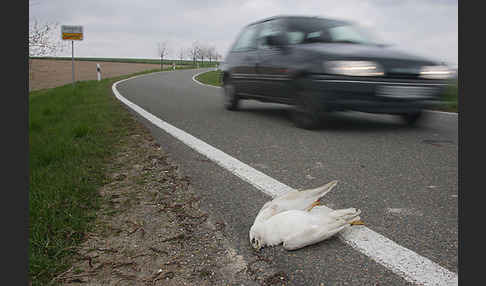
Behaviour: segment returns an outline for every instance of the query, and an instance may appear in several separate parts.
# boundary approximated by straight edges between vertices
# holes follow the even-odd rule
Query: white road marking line
[[[406,248],[364,226],[354,226],[346,229],[338,235],[341,240],[392,271],[399,276],[410,282],[422,285],[458,285],[458,278],[456,273],[452,272]],[[156,126],[168,133],[193,149],[244,180],[259,190],[272,197],[286,193],[294,189],[272,178],[216,148],[160,119],[123,97],[116,88],[119,83],[134,78],[130,78],[114,83],[112,87],[113,92],[118,99]]]
[[[284,193],[291,190],[291,188],[271,178],[255,169],[228,155],[222,151],[179,129],[156,117],[125,98],[116,90],[116,85],[128,79],[127,79],[114,83],[112,89],[118,99],[155,125],[181,141],[193,149],[215,162],[222,167],[230,171],[247,182],[255,186],[260,190],[273,197]]]
[[[439,114],[446,115],[458,116],[458,113],[452,112],[437,111],[435,110],[425,110],[426,112]]]
[[[446,269],[426,258],[421,256],[409,249],[405,248],[380,234],[364,226],[353,226],[342,231],[339,235],[340,239],[354,248],[381,264],[406,280],[421,285],[458,285],[458,279],[457,274]]]

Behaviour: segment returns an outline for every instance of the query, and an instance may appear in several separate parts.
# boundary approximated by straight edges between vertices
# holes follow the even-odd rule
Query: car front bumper
[[[415,112],[425,109],[433,108],[448,104],[442,100],[442,95],[447,86],[447,82],[443,81],[410,79],[374,78],[373,79],[362,77],[358,78],[346,77],[335,77],[323,75],[315,75],[310,77],[308,82],[305,85],[305,89],[314,94],[318,104],[326,111],[339,110],[352,110],[375,113],[388,113],[395,114]]]

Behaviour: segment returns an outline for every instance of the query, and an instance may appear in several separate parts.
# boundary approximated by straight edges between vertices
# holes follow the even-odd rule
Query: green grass
[[[100,205],[100,199],[96,190],[106,182],[104,164],[112,156],[119,146],[121,138],[130,134],[133,123],[131,116],[111,93],[111,86],[116,81],[134,75],[128,75],[99,81],[89,81],[77,82],[74,90],[71,84],[55,88],[31,92],[29,98],[29,275],[32,285],[46,285],[57,275],[70,267],[70,259],[74,252],[73,248],[83,240],[84,234],[92,228],[93,220]],[[137,74],[159,71],[153,70]]]
[[[455,80],[450,82],[449,86],[448,86],[444,95],[444,101],[449,102],[447,105],[440,109],[440,110],[450,112],[458,112],[458,84],[457,80]]]
[[[452,80],[449,84],[444,94],[444,100],[448,103],[443,107],[439,108],[438,110],[450,112],[458,112],[458,85],[457,80]],[[221,77],[221,71],[210,71],[199,75],[195,78],[202,83],[217,86],[222,86]]]
[[[208,71],[210,72],[203,73],[197,76],[196,79],[197,80],[202,83],[210,85],[219,86],[223,85],[222,84],[221,79],[221,71]]]

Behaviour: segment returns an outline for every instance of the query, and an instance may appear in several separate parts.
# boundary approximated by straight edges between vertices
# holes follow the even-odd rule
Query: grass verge
[[[76,247],[90,230],[100,203],[100,198],[97,191],[106,181],[104,165],[118,149],[123,147],[122,138],[129,135],[133,120],[122,104],[112,95],[111,88],[113,82],[136,75],[160,70],[152,70],[135,74],[105,79],[101,81],[87,81],[77,82],[74,89],[71,84],[55,88],[31,92],[29,98],[29,273],[29,279],[33,285],[47,285],[58,274],[69,268],[71,257]]]
[[[201,74],[196,77],[196,81],[197,80],[202,83],[215,86],[222,86],[221,77],[221,71],[217,70],[215,71],[211,71],[204,73]]]
[[[457,80],[453,80],[455,81],[451,81],[447,88],[445,93],[444,96],[444,100],[450,103],[440,109],[440,111],[453,112],[458,112],[458,84]]]
[[[458,112],[458,87],[457,80],[455,80],[450,82],[444,94],[444,101],[448,103],[441,108],[435,109],[437,110],[449,112]],[[210,71],[199,75],[195,78],[202,83],[217,86],[222,86],[221,77],[221,71]]]

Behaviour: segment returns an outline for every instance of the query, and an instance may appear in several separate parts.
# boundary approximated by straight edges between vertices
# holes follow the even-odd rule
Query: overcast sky
[[[84,40],[74,42],[75,57],[149,58],[157,58],[157,42],[167,41],[172,52],[168,57],[176,58],[181,47],[188,48],[196,40],[201,43],[215,46],[218,52],[224,56],[241,28],[248,23],[276,15],[308,15],[334,18],[354,21],[372,30],[379,38],[399,49],[454,65],[458,65],[458,0],[307,0],[303,1],[265,0],[182,0],[178,1],[164,0],[81,0],[31,0],[29,6],[29,20],[36,19],[42,22],[56,22],[62,25],[82,25],[84,30]],[[60,56],[71,56],[70,41],[65,41],[66,49]],[[60,39],[60,27],[58,34]]]

